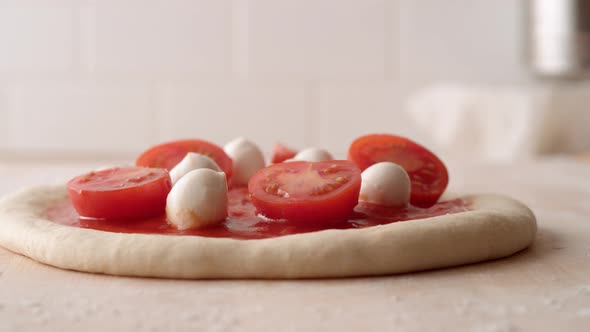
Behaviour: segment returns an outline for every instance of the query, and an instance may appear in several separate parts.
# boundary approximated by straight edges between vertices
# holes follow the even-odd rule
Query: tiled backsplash
[[[526,81],[525,67],[520,64],[520,1],[457,0],[134,0],[0,0],[0,153],[15,155],[41,152],[60,154],[93,153],[133,154],[156,142],[183,137],[205,138],[221,144],[237,135],[248,136],[269,150],[273,142],[279,140],[297,147],[321,146],[341,154],[354,136],[373,131],[397,132],[412,135],[412,126],[402,111],[404,97],[421,88],[440,81],[453,80],[482,83],[516,83]]]

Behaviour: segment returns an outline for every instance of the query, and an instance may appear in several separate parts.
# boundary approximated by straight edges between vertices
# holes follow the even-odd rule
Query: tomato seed
[[[276,195],[279,188],[279,184],[275,182],[273,183],[268,185],[265,189],[266,192],[272,194]]]
[[[342,177],[336,177],[338,178],[333,179],[337,182],[342,184],[348,182],[348,180],[346,178]]]

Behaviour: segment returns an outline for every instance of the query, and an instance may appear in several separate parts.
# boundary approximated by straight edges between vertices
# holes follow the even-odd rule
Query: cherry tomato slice
[[[280,163],[288,159],[292,158],[296,155],[297,151],[290,148],[280,143],[275,143],[271,154],[271,163]]]
[[[259,213],[271,219],[285,219],[293,222],[321,224],[346,220],[353,212],[353,208],[357,205],[361,182],[360,169],[349,161],[344,160],[334,161],[310,162],[294,162],[274,164],[261,170],[250,179],[248,187],[251,200]]]
[[[160,215],[165,212],[166,198],[172,186],[170,177],[167,170],[154,168],[130,167],[112,168],[89,173],[75,177],[68,182],[67,187],[70,199],[74,207],[80,215],[87,218],[102,219],[133,219]]]
[[[410,177],[412,185],[410,203],[419,207],[430,207],[436,203],[446,188],[448,183],[448,173],[447,169],[441,160],[433,153],[422,146],[408,139],[403,137],[385,134],[373,134],[357,138],[351,145],[348,152],[348,159],[352,161],[363,170],[376,163],[384,161],[394,162],[404,168]]]
[[[224,152],[222,148],[208,141],[196,139],[187,139],[185,140],[179,140],[165,143],[154,146],[145,151],[136,159],[136,166],[146,167],[165,168],[169,171],[180,162],[185,157],[187,153],[192,152],[203,154],[213,159],[221,169],[225,172],[228,179],[232,176],[232,159]]]

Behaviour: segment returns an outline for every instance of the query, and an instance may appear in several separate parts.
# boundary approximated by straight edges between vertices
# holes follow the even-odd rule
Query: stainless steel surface
[[[540,76],[578,78],[587,77],[590,69],[590,1],[586,0],[527,0],[528,9],[527,31],[529,44],[528,55],[529,62],[534,72]]]

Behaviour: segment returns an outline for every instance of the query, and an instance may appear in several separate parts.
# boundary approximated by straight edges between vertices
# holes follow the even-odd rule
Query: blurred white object
[[[590,45],[587,41],[590,37],[590,3],[586,0],[533,0],[527,1],[528,9],[528,54],[530,63],[537,74],[552,77],[581,77],[590,67]]]
[[[409,201],[411,193],[411,184],[409,176],[403,168],[395,163],[387,162],[379,162],[365,169],[361,174],[362,182],[360,191],[359,200],[385,206],[394,207],[406,206]]]
[[[196,169],[205,168],[220,172],[221,170],[215,161],[209,157],[198,153],[190,152],[170,171],[170,176],[173,184],[176,184],[178,180],[191,171]]]
[[[410,98],[406,110],[411,118],[422,132],[424,138],[422,142],[437,152],[452,158],[483,159],[497,161],[505,161],[530,158],[536,155],[547,153],[572,152],[590,147],[590,114],[586,109],[590,102],[590,87],[561,85],[557,87],[483,88],[448,84],[437,86],[424,90]]]
[[[180,230],[192,229],[222,222],[227,217],[227,208],[228,204],[226,176],[224,172],[219,172],[206,168],[199,168],[189,172],[179,179],[173,187],[167,197],[166,206],[166,214],[168,222],[173,226]]]
[[[258,146],[253,142],[243,137],[239,137],[225,144],[224,149],[225,153],[233,160],[233,172],[231,180],[234,185],[241,186],[247,185],[250,178],[261,169],[265,167],[264,155]]]
[[[302,150],[295,155],[290,161],[305,161],[316,162],[328,160],[333,160],[334,158],[331,153],[326,150],[312,147]]]

